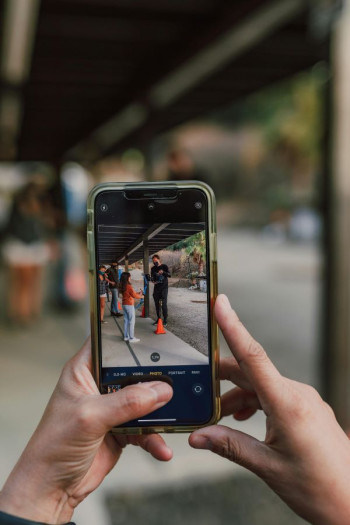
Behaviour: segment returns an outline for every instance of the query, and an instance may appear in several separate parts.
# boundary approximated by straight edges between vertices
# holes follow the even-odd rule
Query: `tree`
[[[204,267],[206,260],[206,240],[205,231],[201,231],[173,245],[166,248],[173,251],[184,250],[187,255],[191,256],[194,263],[198,265],[198,274],[203,276],[204,272]]]
[[[203,231],[194,235],[189,238],[190,243],[185,247],[185,252],[192,257],[194,263],[198,265],[198,274],[203,276],[204,272],[204,266],[206,259],[206,245],[205,232]]]

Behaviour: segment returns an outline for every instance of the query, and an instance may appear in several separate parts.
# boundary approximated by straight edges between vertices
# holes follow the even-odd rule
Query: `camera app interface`
[[[104,223],[102,213],[97,227],[98,296],[100,317],[101,371],[102,391],[107,394],[115,392],[128,385],[145,381],[162,380],[171,384],[174,390],[173,399],[163,408],[125,426],[140,426],[188,425],[207,422],[212,414],[212,391],[210,366],[208,313],[209,281],[207,258],[207,235],[205,222],[163,222],[130,224]]]

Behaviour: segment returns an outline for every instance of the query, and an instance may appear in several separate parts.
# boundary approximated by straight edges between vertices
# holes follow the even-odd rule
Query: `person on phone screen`
[[[111,291],[112,296],[111,307],[111,316],[121,317],[123,314],[119,311],[118,306],[118,296],[119,274],[118,265],[116,262],[112,262],[111,266],[108,270],[107,275],[110,282],[109,287]]]
[[[105,324],[108,322],[104,320],[105,307],[105,303],[106,303],[109,281],[106,274],[107,270],[105,266],[101,265],[100,267],[99,265],[98,277],[100,305],[100,319],[101,323]]]
[[[220,360],[220,379],[234,382],[236,386],[222,396],[222,416],[233,415],[236,420],[246,420],[260,409],[266,414],[266,436],[261,442],[250,435],[222,425],[214,425],[197,430],[189,436],[190,445],[197,449],[206,449],[248,469],[260,477],[301,517],[315,525],[348,525],[350,521],[350,441],[338,423],[331,408],[322,399],[314,388],[282,376],[272,363],[263,349],[252,337],[239,320],[225,296],[220,295],[215,304],[216,318],[233,356]],[[84,498],[97,488],[119,459],[123,448],[128,444],[141,446],[158,460],[169,461],[173,454],[160,435],[113,435],[109,433],[112,427],[144,416],[165,405],[172,397],[172,388],[165,382],[146,382],[126,387],[109,395],[100,395],[92,375],[91,348],[88,340],[81,350],[65,366],[39,425],[0,493],[0,525],[32,525],[40,523],[64,524],[71,519],[75,508]]]
[[[151,271],[151,280],[154,284],[154,288],[153,295],[156,311],[157,316],[157,320],[152,324],[156,325],[161,317],[160,308],[162,309],[163,317],[163,323],[165,327],[167,325],[168,313],[167,299],[168,297],[168,278],[171,276],[167,265],[161,263],[160,255],[156,254],[152,256],[153,265]]]
[[[119,292],[122,296],[122,305],[124,313],[124,341],[128,341],[132,343],[136,343],[140,341],[140,339],[136,338],[134,334],[135,320],[135,299],[140,299],[143,295],[142,291],[139,293],[135,292],[131,284],[131,274],[128,272],[123,272],[120,279],[119,288]]]

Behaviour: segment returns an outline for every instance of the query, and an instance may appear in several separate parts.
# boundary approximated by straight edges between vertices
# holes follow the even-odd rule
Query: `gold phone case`
[[[102,191],[112,191],[156,189],[190,189],[198,189],[206,194],[208,205],[208,230],[210,277],[210,310],[212,366],[213,416],[205,425],[191,426],[178,426],[130,427],[115,427],[111,432],[122,434],[138,434],[168,432],[191,432],[204,426],[215,424],[220,416],[220,384],[218,378],[219,355],[218,328],[214,316],[214,305],[217,294],[217,262],[215,197],[211,188],[206,184],[199,181],[192,181],[174,182],[167,182],[111,183],[100,184],[94,187],[89,194],[87,204],[87,239],[89,274],[90,303],[91,340],[93,372],[96,383],[100,390],[100,373],[99,338],[98,321],[99,317],[97,295],[97,275],[95,245],[95,199]]]

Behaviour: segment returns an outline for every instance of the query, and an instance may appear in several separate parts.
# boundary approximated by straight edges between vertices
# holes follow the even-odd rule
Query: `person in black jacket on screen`
[[[163,317],[163,323],[165,327],[167,325],[168,311],[167,303],[168,293],[168,278],[171,276],[167,265],[161,263],[160,255],[156,254],[152,256],[153,266],[151,269],[151,280],[154,284],[154,288],[153,295],[157,316],[157,320],[152,324],[156,325],[161,317],[161,313],[160,309],[162,309]]]

